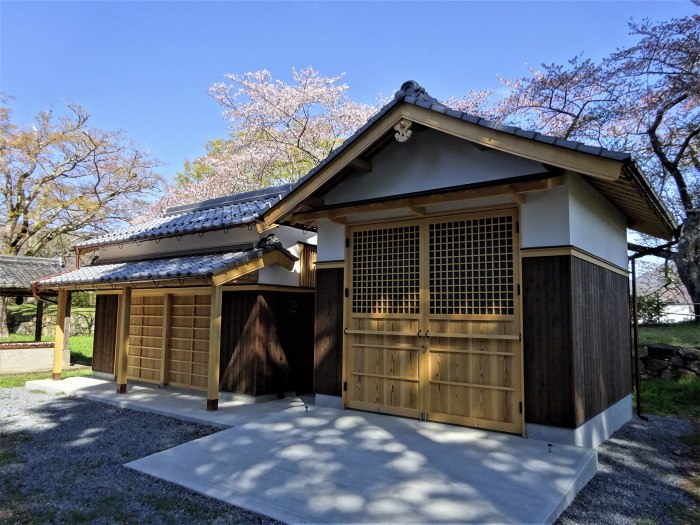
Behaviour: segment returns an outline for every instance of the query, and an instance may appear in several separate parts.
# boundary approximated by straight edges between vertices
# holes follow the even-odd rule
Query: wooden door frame
[[[429,264],[430,249],[428,235],[428,226],[430,221],[443,218],[447,219],[463,217],[494,214],[500,211],[512,211],[516,223],[513,247],[513,261],[517,266],[517,272],[514,278],[514,301],[518,311],[515,315],[520,337],[516,347],[520,355],[518,377],[520,387],[515,389],[520,399],[515,401],[522,409],[516,416],[520,418],[517,424],[521,436],[525,436],[524,356],[523,327],[522,272],[522,253],[520,227],[520,206],[500,206],[494,207],[455,211],[426,215],[420,218],[398,218],[390,220],[366,221],[345,225],[344,278],[343,320],[342,357],[342,406],[348,409],[351,348],[348,334],[344,330],[350,326],[353,290],[352,285],[352,247],[351,236],[354,229],[366,227],[386,227],[414,223],[419,224],[419,283],[420,303],[419,325],[428,327],[429,309],[423,306],[429,301],[429,273],[426,269]],[[422,349],[419,353],[419,393],[418,408],[421,414],[428,414],[430,403],[429,380],[429,367],[423,363],[429,360],[429,351],[423,352]]]

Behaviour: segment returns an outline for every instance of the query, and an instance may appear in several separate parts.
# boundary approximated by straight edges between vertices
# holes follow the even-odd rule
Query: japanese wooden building
[[[505,126],[446,108],[414,82],[406,82],[391,100],[357,132],[295,185],[262,190],[168,210],[160,219],[78,245],[79,256],[95,255],[93,263],[38,282],[39,292],[59,291],[59,318],[69,289],[95,290],[98,294],[94,370],[115,376],[119,393],[129,379],[207,390],[208,408],[216,408],[220,391],[257,396],[314,390],[316,403],[476,427],[595,447],[631,417],[631,357],[626,229],[666,239],[673,238],[677,226],[629,155]],[[59,350],[54,371],[60,373]]]
[[[318,246],[314,365],[316,403],[497,430],[594,447],[631,417],[631,358],[626,229],[670,239],[677,227],[629,155],[505,126],[446,108],[414,82],[406,82],[392,100],[328,158],[298,182],[288,195],[263,214],[264,228],[299,223],[318,230]]]
[[[288,392],[310,392],[313,387],[313,336],[316,233],[281,225],[261,235],[256,227],[262,212],[279,201],[291,186],[281,186],[173,208],[157,219],[77,245],[78,261],[91,257],[90,263],[35,282],[39,294],[58,291],[59,320],[64,318],[70,290],[92,290],[97,294],[93,371],[115,378],[117,391],[125,394],[127,381],[139,381],[207,391],[207,409],[217,409],[220,391],[249,396],[281,396]],[[60,379],[63,332],[58,322],[53,378]]]

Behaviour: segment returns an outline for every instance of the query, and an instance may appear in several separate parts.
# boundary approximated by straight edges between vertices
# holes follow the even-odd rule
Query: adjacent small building
[[[33,281],[45,276],[57,273],[62,270],[62,260],[55,258],[45,258],[29,256],[0,255],[0,297],[14,298],[18,304],[33,296],[31,286]],[[46,342],[41,342],[44,316],[44,302],[37,300],[33,342],[8,342],[0,343],[0,373],[12,373],[42,371],[51,369],[53,362],[53,344]],[[66,352],[63,357],[63,365],[69,365],[70,354]]]
[[[91,263],[36,282],[39,293],[58,290],[59,316],[64,315],[69,290],[95,291],[97,295],[93,371],[116,378],[118,392],[126,392],[126,382],[131,380],[207,391],[207,409],[217,409],[219,392],[251,396],[281,396],[288,392],[304,393],[312,391],[313,357],[313,323],[316,235],[311,231],[284,225],[260,234],[256,226],[263,212],[281,199],[292,187],[280,186],[168,209],[160,218],[77,245],[78,259],[92,257]],[[54,367],[54,374],[60,379],[60,366]],[[64,336],[57,332],[57,347]]]

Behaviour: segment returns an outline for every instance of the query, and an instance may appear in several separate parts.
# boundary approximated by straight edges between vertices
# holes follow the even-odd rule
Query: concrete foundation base
[[[576,429],[571,429],[526,423],[526,438],[539,440],[588,448],[597,448],[617,430],[632,418],[632,396],[628,395]]]

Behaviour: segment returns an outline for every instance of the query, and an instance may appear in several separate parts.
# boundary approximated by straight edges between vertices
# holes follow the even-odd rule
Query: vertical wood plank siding
[[[251,395],[281,394],[287,391],[302,393],[310,392],[313,387],[313,335],[314,301],[312,293],[293,293],[263,291],[227,292],[223,293],[219,390]]]
[[[243,291],[241,292],[224,292],[222,299],[222,324],[220,362],[220,382],[219,387],[221,391],[244,393],[253,395],[256,390],[255,379],[257,372],[257,365],[256,352],[258,325],[257,320],[257,291]]]
[[[523,258],[523,285],[525,412],[527,422],[570,428],[576,428],[631,392],[628,284],[624,276],[575,257],[565,256],[527,258]]]
[[[308,287],[315,288],[316,284],[316,270],[315,266],[317,255],[317,248],[315,245],[311,245],[300,243],[299,246],[300,272],[300,281],[299,285],[302,287]]]
[[[317,276],[314,357],[314,391],[321,394],[341,396],[342,368],[343,314],[344,272],[342,268],[317,270]]]
[[[574,257],[571,262],[572,276],[572,302],[575,306],[572,319],[572,331],[575,337],[574,343],[575,399],[576,426],[579,426],[631,392],[630,317],[628,295],[628,278]]]
[[[98,295],[96,298],[96,305],[94,335],[93,350],[93,370],[110,374],[114,374],[114,361],[116,342],[117,319],[118,299],[118,295]]]
[[[526,422],[570,428],[574,427],[573,393],[572,384],[573,379],[570,276],[571,256],[522,258],[523,299],[523,317],[525,416]]]

